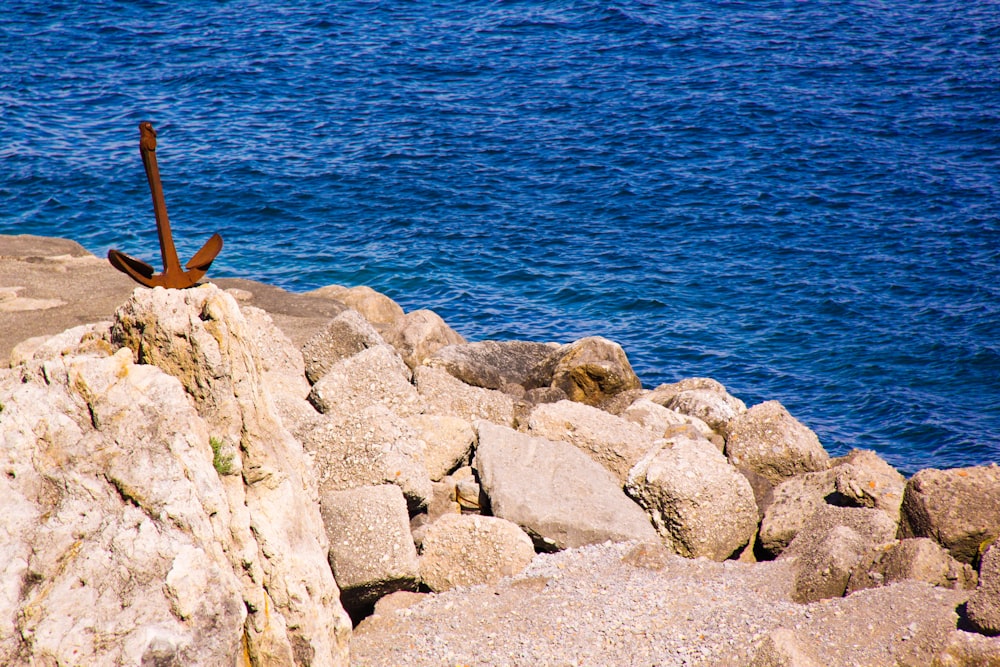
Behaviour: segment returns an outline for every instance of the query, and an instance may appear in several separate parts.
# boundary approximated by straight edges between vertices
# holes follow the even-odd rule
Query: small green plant
[[[233,454],[223,454],[222,451],[224,444],[221,440],[213,436],[210,439],[210,443],[213,453],[213,465],[219,475],[228,475],[232,473],[233,465]]]

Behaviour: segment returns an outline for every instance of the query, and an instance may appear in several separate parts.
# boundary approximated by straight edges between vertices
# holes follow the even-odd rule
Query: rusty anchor
[[[137,282],[148,287],[159,287],[181,289],[193,286],[203,277],[224,245],[221,236],[216,232],[185,266],[186,271],[181,268],[171,232],[156,156],[156,132],[151,123],[143,122],[139,124],[140,134],[140,151],[151,192],[164,270],[162,274],[156,274],[153,266],[114,249],[108,250],[108,261],[117,269],[128,275]]]

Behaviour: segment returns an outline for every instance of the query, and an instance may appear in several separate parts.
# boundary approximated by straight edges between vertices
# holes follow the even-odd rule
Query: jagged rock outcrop
[[[810,429],[797,420],[777,401],[765,401],[736,416],[728,423],[725,453],[735,466],[748,468],[763,476],[776,485],[782,481],[797,474],[822,470],[829,467],[829,457],[816,436]]]
[[[900,537],[929,537],[941,544],[959,561],[971,564],[978,555],[980,545],[1000,535],[1000,466],[993,465],[946,470],[927,469],[917,472],[906,484],[902,500]]]
[[[422,582],[433,591],[438,592],[456,587],[496,582],[503,577],[518,574],[529,564],[535,554],[531,540],[525,532],[514,523],[495,517],[473,515],[447,514],[431,524],[424,538],[420,560],[420,574]]]
[[[657,541],[657,535],[645,513],[622,492],[618,479],[571,444],[534,437],[486,422],[475,423],[478,439],[475,461],[483,491],[489,499],[493,515],[516,523],[530,535],[538,548],[546,551],[606,541]]]
[[[415,545],[410,534],[407,506],[401,490],[393,485],[361,487],[327,493],[321,496],[322,515],[330,544],[329,561],[341,593],[341,599],[347,609],[353,613],[363,612],[384,595],[401,590],[416,590],[419,578],[419,567]]]
[[[628,476],[627,491],[650,515],[655,526],[667,545],[681,555],[694,558],[703,556],[715,560],[725,560],[746,545],[753,537],[757,527],[757,508],[749,482],[733,467],[711,442],[700,437],[694,438],[683,437],[669,441],[666,445],[652,450],[633,467]]]

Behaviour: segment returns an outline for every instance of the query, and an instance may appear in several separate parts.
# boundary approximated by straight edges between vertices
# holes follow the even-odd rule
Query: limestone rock
[[[443,369],[421,366],[414,371],[416,388],[426,407],[425,413],[459,417],[471,423],[483,419],[498,424],[512,426],[515,421],[514,417],[515,411],[514,400],[503,392],[470,386],[452,376]]]
[[[262,361],[255,355],[254,335],[232,297],[211,284],[185,290],[139,289],[118,309],[111,332],[112,343],[129,347],[136,363],[155,365],[179,380],[215,439],[238,444],[243,477],[224,477],[229,505],[255,538],[236,549],[260,548],[259,581],[267,582],[263,592],[246,601],[251,613],[246,640],[250,654],[267,663],[287,664],[293,654],[298,660],[345,661],[350,624],[339,603],[339,593],[326,560],[328,547],[320,514],[314,479],[300,443],[285,429],[263,380]]]
[[[948,636],[944,646],[934,658],[931,667],[997,667],[1000,663],[1000,637],[986,637],[979,634],[954,629]]]
[[[794,631],[786,628],[778,628],[771,631],[757,647],[749,663],[749,667],[822,667],[822,665],[806,647]]]
[[[618,479],[571,444],[533,437],[480,420],[475,426],[478,432],[478,444],[475,461],[483,491],[488,496],[494,516],[514,521],[528,533],[539,548],[547,550],[560,549],[607,541],[657,541],[657,535],[644,512],[621,491]]]
[[[464,461],[468,461],[475,436],[471,424],[463,418],[441,415],[423,414],[409,417],[407,421],[423,444],[423,461],[431,480],[437,481],[459,466]]]
[[[901,537],[930,537],[946,548],[959,562],[972,563],[977,555],[980,544],[997,537],[1000,532],[1000,466],[993,465],[947,470],[926,469],[918,472],[907,483],[903,495],[900,532]]]
[[[430,525],[423,542],[423,551],[420,561],[420,573],[423,583],[433,591],[438,592],[456,587],[496,582],[503,577],[519,574],[530,563],[535,554],[531,539],[514,523],[495,517],[449,514]]]
[[[314,457],[314,465],[320,491],[324,493],[366,486],[393,484],[400,487],[411,510],[415,511],[426,505],[431,492],[431,481],[423,462],[422,447],[418,436],[408,423],[383,405],[375,404],[356,412],[325,420],[304,438],[303,445]]]
[[[815,512],[828,503],[827,499],[835,490],[836,471],[826,470],[794,476],[783,481],[773,489],[771,501],[767,507],[760,525],[759,538],[760,547],[767,553],[773,556],[780,554],[803,528]]]
[[[794,558],[796,571],[793,598],[799,602],[810,602],[827,598],[843,596],[852,572],[865,555],[894,540],[897,524],[883,511],[865,508],[845,508],[825,505],[816,512],[781,555],[781,559]]]
[[[353,415],[377,404],[382,405],[403,417],[421,413],[424,405],[410,381],[411,375],[410,371],[390,346],[381,345],[366,349],[352,356],[335,362],[324,376],[314,384],[309,395],[309,401],[321,412],[334,415]]]
[[[572,400],[594,406],[599,406],[621,393],[642,388],[640,383],[620,345],[601,337],[587,337],[561,347],[534,369],[526,384],[527,389],[550,386],[560,389]]]
[[[911,538],[893,542],[862,559],[851,574],[847,588],[847,594],[863,589],[887,585],[898,581],[909,580],[924,581],[936,586],[957,589],[974,588],[976,581],[976,572],[967,564],[959,563],[934,541],[927,538]]]
[[[726,436],[729,422],[747,410],[744,402],[730,395],[722,384],[709,378],[688,378],[677,383],[661,385],[652,391],[646,398],[652,401],[683,414],[699,418],[715,432]]]
[[[341,599],[347,610],[355,612],[364,610],[384,595],[401,590],[416,590],[419,574],[416,549],[410,534],[406,502],[400,489],[393,485],[363,487],[327,493],[321,496],[322,513],[327,534],[330,544],[329,561],[341,593]]]
[[[729,423],[726,445],[726,454],[735,466],[750,468],[776,484],[796,474],[826,469],[829,465],[828,455],[813,432],[789,414],[787,410],[777,401],[766,401],[737,416]]]
[[[314,384],[322,378],[337,361],[354,355],[366,349],[386,344],[374,327],[356,310],[348,309],[331,320],[323,329],[312,336],[303,346],[301,354],[304,360],[305,375],[310,384]]]
[[[391,325],[404,317],[404,311],[397,303],[387,296],[367,286],[346,287],[337,285],[329,285],[307,293],[307,294],[337,300],[363,315],[365,319],[376,327],[383,327]]]
[[[694,427],[702,436],[716,444],[721,451],[724,446],[724,440],[701,419],[672,410],[644,397],[636,400],[620,415],[627,420],[635,423],[660,436],[670,429],[676,426],[689,425]]]
[[[518,341],[492,341],[486,341],[447,346],[438,350],[424,361],[425,365],[443,369],[466,384],[487,389],[505,390],[514,385],[523,387],[532,370],[559,349],[559,344]]]
[[[750,484],[708,440],[684,438],[651,451],[635,465],[628,475],[627,491],[651,516],[654,524],[666,544],[681,555],[694,558],[703,556],[718,561],[728,558],[750,541],[757,529],[757,508]]]
[[[968,619],[972,626],[980,632],[987,635],[1000,635],[1000,542],[995,541],[983,554],[980,566],[978,587],[968,601],[966,610]]]
[[[835,488],[838,495],[839,504],[851,506],[879,508],[894,517],[899,515],[906,479],[873,451],[855,449],[841,459],[834,462],[835,478]]]
[[[654,433],[622,418],[585,404],[567,400],[539,405],[531,413],[528,420],[529,434],[539,437],[569,442],[614,474],[623,486],[628,477],[629,471],[649,450],[663,442]]]
[[[383,339],[395,347],[407,365],[413,370],[441,348],[452,345],[461,345],[466,343],[465,339],[450,327],[433,311],[424,309],[411,312],[382,330]]]

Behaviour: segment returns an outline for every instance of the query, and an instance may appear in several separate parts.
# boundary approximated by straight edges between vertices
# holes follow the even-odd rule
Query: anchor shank
[[[156,156],[156,132],[149,122],[140,123],[140,151],[151,193],[165,276],[174,277],[183,273],[172,237],[161,180],[159,174]]]

